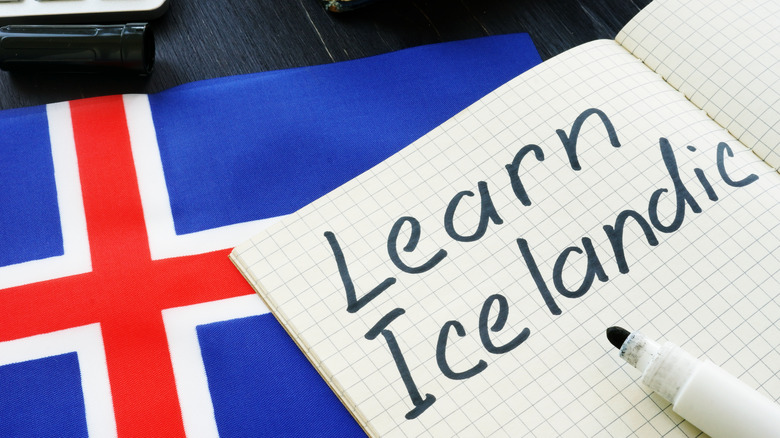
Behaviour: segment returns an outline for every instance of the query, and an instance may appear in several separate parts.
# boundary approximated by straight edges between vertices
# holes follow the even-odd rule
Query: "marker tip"
[[[606,334],[609,341],[615,348],[620,349],[627,338],[631,333],[625,329],[621,327],[614,326],[610,327],[606,330]]]

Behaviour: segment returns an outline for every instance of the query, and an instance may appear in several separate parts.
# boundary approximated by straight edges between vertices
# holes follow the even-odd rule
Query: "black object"
[[[627,330],[616,326],[612,326],[614,327],[609,327],[606,331],[607,337],[610,342],[615,348],[620,349],[630,334]]]
[[[154,37],[147,23],[133,23],[114,25],[9,25],[0,27],[0,69],[7,70],[66,71],[77,72],[104,71],[125,72],[146,75],[152,72],[155,55]]]
[[[360,8],[369,4],[378,2],[378,0],[321,0],[321,2],[325,8],[327,10],[331,12],[344,12]]]
[[[327,14],[319,0],[265,2],[255,0],[208,1],[169,0],[170,10],[151,23],[156,45],[155,72],[147,77],[104,74],[0,74],[0,110],[96,96],[133,93],[152,94],[191,82],[212,78],[344,61],[426,44],[518,32],[529,32],[543,60],[550,58],[570,48],[598,38],[611,39],[649,0],[590,0],[520,1],[476,0],[447,1],[439,0],[378,0],[374,4],[349,12]],[[101,19],[92,19],[90,23],[115,23],[148,22],[150,19]]]

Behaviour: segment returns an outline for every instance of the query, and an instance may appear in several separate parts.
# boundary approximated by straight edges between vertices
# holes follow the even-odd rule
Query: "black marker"
[[[606,332],[609,342],[620,350],[620,356],[643,373],[641,382],[672,403],[673,410],[713,438],[739,437],[744,438],[780,437],[780,407],[708,360],[701,361],[671,343],[667,343],[662,346],[638,332],[631,333],[620,327],[609,327]]]
[[[153,69],[155,48],[153,35],[147,23],[112,25],[9,25],[0,27],[0,69],[7,70],[50,71],[113,71],[148,75]]]

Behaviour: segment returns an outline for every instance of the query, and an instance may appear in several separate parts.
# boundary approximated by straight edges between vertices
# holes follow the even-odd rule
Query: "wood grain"
[[[18,73],[0,72],[0,110],[100,95],[131,93],[154,93],[184,83],[211,78],[350,60],[425,44],[517,32],[529,32],[542,57],[546,59],[577,45],[597,38],[610,38],[650,0],[384,0],[360,10],[338,14],[324,11],[319,0],[239,0],[203,1],[171,0],[170,10],[153,24],[156,42],[155,72],[147,78],[85,74]]]

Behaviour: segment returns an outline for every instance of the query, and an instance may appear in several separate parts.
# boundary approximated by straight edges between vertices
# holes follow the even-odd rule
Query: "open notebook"
[[[372,436],[697,436],[699,432],[672,412],[668,403],[639,385],[637,372],[624,365],[606,339],[603,331],[612,324],[640,330],[655,339],[674,341],[692,353],[709,358],[775,400],[780,394],[780,349],[780,298],[780,95],[780,4],[773,1],[657,1],[648,6],[611,41],[594,41],[569,51],[512,80],[390,158],[234,250],[231,258],[363,428]]]

